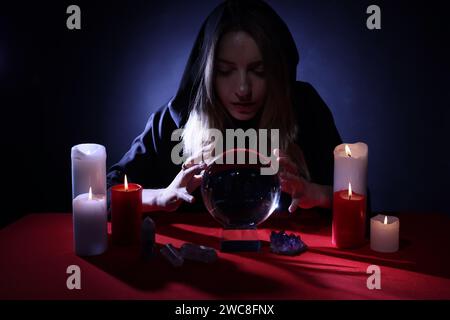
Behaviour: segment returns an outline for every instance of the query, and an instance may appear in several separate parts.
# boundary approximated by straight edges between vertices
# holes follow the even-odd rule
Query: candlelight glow
[[[387,224],[387,216],[385,216],[384,223],[385,224]]]
[[[91,200],[92,200],[92,187],[89,188],[89,192],[88,199]]]
[[[124,180],[125,190],[128,191],[128,184],[127,177],[125,174]]]
[[[348,157],[352,157],[351,150],[350,148],[346,143],[345,148],[345,152]]]
[[[352,191],[351,184],[349,181],[348,192],[348,196],[350,200],[352,196]]]

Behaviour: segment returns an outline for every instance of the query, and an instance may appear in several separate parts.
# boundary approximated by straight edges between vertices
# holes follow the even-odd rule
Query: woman
[[[205,162],[192,161],[200,154],[209,159],[207,150],[211,149],[210,129],[224,130],[231,128],[279,129],[280,148],[274,151],[282,169],[279,174],[282,190],[289,199],[289,211],[294,212],[298,207],[305,208],[317,207],[330,208],[332,199],[333,163],[333,149],[341,140],[328,107],[309,83],[296,81],[296,70],[299,59],[297,48],[287,27],[278,15],[263,1],[255,0],[241,1],[229,0],[219,5],[208,17],[202,26],[191,53],[178,91],[174,98],[150,116],[143,133],[135,139],[130,149],[119,162],[110,169],[108,175],[108,187],[122,182],[125,173],[129,180],[143,185],[143,205],[145,211],[163,210],[170,211],[178,209],[183,202],[193,203],[198,194],[202,171],[206,166]],[[172,163],[171,152],[178,142],[171,139],[172,132],[180,127],[184,129],[182,137],[183,153],[188,159],[183,166]]]

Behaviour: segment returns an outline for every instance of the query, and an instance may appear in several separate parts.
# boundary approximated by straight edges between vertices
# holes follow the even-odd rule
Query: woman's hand
[[[292,200],[288,210],[292,213],[299,207],[301,208],[308,209],[314,207],[318,207],[331,208],[331,202],[332,190],[330,186],[324,186],[309,182],[298,174],[299,170],[296,164],[284,153],[278,149],[274,149],[274,153],[279,163],[279,178],[282,191],[291,195]]]
[[[200,163],[198,164],[193,164],[188,167],[184,166],[182,170],[177,175],[168,187],[163,189],[143,189],[143,211],[174,211],[185,201],[192,204],[195,200],[191,193],[201,184],[202,178],[201,171],[206,168],[206,163]]]

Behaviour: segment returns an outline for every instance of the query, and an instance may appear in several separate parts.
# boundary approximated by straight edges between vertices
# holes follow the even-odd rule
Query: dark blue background
[[[128,149],[133,138],[141,132],[149,115],[174,95],[194,40],[203,20],[219,1],[135,1],[116,3],[106,2],[65,1],[54,3],[22,3],[3,7],[0,22],[0,69],[4,123],[2,127],[2,179],[9,206],[2,215],[2,224],[31,211],[71,211],[70,148],[77,143],[94,142],[106,145],[109,167]],[[315,87],[332,111],[338,128],[345,142],[365,141],[369,146],[369,184],[372,194],[372,206],[375,211],[435,211],[448,212],[447,195],[450,168],[446,125],[449,119],[449,29],[442,2],[434,0],[415,5],[408,1],[278,1],[269,2],[289,26],[300,52],[298,79],[309,82]],[[66,28],[66,7],[76,3],[81,7],[82,30],[72,32]],[[371,4],[380,5],[382,15],[382,29],[373,31],[366,28],[366,8]]]

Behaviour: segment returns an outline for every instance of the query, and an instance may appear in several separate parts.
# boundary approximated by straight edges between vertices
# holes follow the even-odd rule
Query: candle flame
[[[350,147],[346,144],[345,145],[345,152],[348,157],[352,157],[351,151]]]
[[[90,186],[89,191],[88,199],[91,200],[92,200],[93,196],[92,195],[92,189]]]
[[[352,192],[351,183],[349,182],[348,190],[348,194],[349,200],[350,200],[352,196]]]
[[[384,224],[387,224],[387,216],[385,216],[384,220]]]
[[[128,191],[128,184],[127,177],[125,174],[124,180],[125,190]]]

